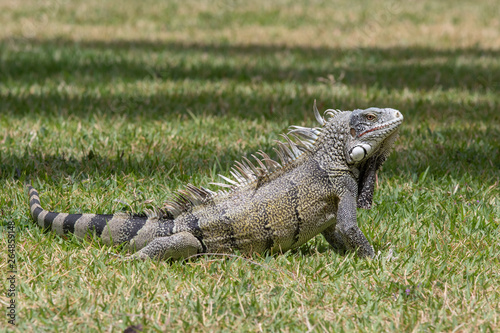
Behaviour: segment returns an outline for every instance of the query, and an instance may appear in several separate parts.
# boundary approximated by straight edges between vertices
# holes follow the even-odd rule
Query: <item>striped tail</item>
[[[63,235],[67,233],[72,233],[79,238],[83,238],[90,234],[94,233],[103,239],[104,243],[109,244],[118,244],[133,241],[135,250],[141,248],[147,244],[151,239],[155,237],[168,235],[172,233],[173,221],[167,220],[160,220],[156,217],[149,218],[142,215],[132,215],[125,213],[119,213],[110,215],[92,214],[72,214],[52,212],[45,210],[41,207],[40,200],[38,193],[32,186],[27,185],[29,193],[29,201],[31,214],[33,218],[43,229],[47,230],[51,229],[59,235]]]

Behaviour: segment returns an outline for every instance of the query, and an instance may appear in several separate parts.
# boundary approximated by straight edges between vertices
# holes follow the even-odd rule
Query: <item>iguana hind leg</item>
[[[154,239],[146,246],[134,254],[131,259],[151,259],[160,260],[169,258],[174,260],[186,258],[195,254],[202,252],[202,245],[198,239],[189,232],[180,232],[170,236],[160,237]]]

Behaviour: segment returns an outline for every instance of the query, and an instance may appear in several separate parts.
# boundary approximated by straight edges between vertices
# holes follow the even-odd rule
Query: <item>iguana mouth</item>
[[[396,121],[392,121],[387,123],[371,129],[367,130],[364,132],[360,134],[359,134],[358,138],[362,137],[363,136],[368,133],[382,129],[390,126],[398,122]]]

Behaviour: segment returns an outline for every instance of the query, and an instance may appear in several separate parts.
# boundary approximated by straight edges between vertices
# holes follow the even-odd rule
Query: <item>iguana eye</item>
[[[373,114],[368,114],[364,117],[368,120],[371,121],[376,119],[376,116]]]

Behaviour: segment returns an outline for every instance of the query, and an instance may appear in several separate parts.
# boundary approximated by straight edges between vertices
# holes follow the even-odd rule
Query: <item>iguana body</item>
[[[31,216],[44,228],[50,228],[60,234],[69,232],[83,238],[89,233],[95,233],[107,243],[114,244],[127,243],[137,258],[184,258],[197,253],[225,253],[238,250],[244,253],[271,251],[284,251],[301,245],[321,232],[330,244],[339,251],[356,250],[360,257],[374,257],[374,250],[357,225],[356,218],[356,208],[371,208],[376,172],[388,155],[403,117],[398,110],[374,108],[344,112],[327,110],[328,120],[321,117],[315,107],[315,114],[322,127],[318,128],[293,127],[288,136],[284,136],[287,142],[278,142],[278,153],[282,164],[272,160],[265,153],[259,152],[261,159],[254,157],[257,163],[252,163],[245,158],[243,163],[237,163],[231,172],[233,179],[222,177],[228,183],[219,185],[230,189],[216,192],[190,185],[177,193],[177,199],[166,204],[166,210],[153,213],[146,216],[121,213],[112,215],[52,213],[42,209],[37,192],[29,185]]]

